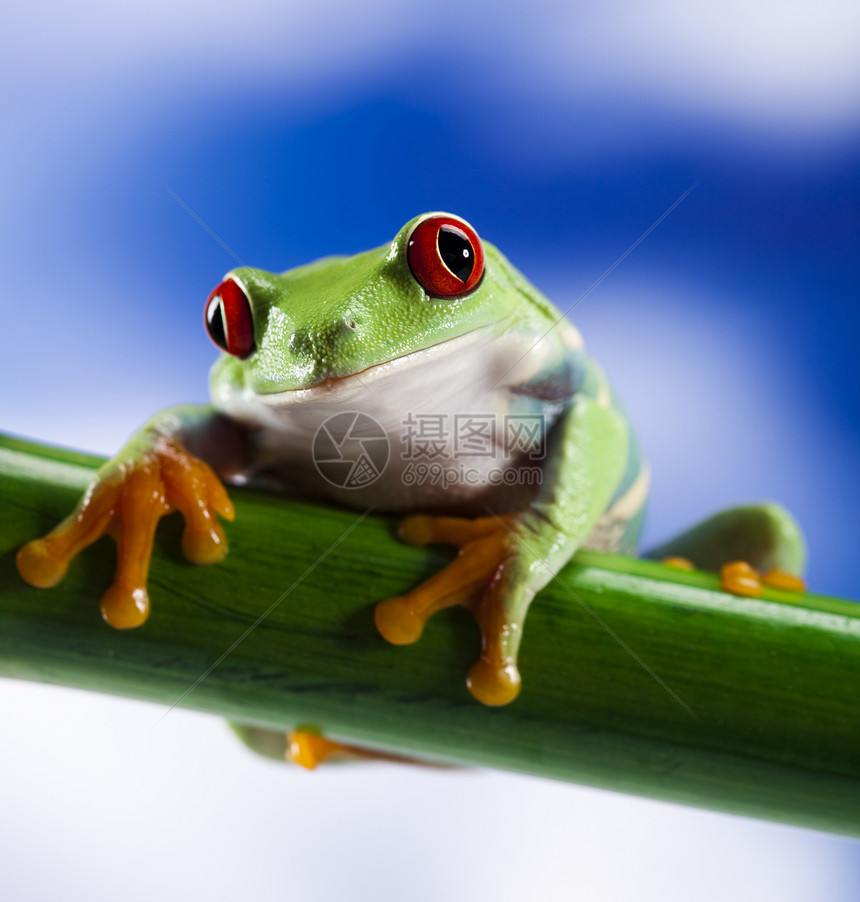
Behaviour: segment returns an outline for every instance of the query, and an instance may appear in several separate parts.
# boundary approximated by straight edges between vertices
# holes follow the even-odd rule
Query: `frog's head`
[[[482,243],[472,226],[457,216],[432,212],[409,221],[388,245],[351,257],[329,257],[278,275],[245,267],[233,270],[213,292],[206,305],[206,324],[211,339],[226,352],[213,371],[213,388],[270,394],[314,387],[441,344],[479,330],[505,331],[522,311],[524,294],[540,305],[540,297],[492,245]]]

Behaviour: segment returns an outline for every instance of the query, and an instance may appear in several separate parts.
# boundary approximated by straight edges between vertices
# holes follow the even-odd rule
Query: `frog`
[[[183,516],[182,553],[194,564],[215,564],[228,552],[224,526],[235,514],[226,485],[247,485],[400,518],[399,539],[414,546],[441,544],[457,549],[453,560],[425,582],[375,604],[374,622],[381,637],[396,646],[416,643],[431,615],[457,605],[468,608],[480,628],[481,646],[464,679],[474,699],[490,707],[510,704],[522,690],[518,657],[530,604],[580,549],[636,554],[650,486],[649,470],[623,408],[575,325],[462,216],[436,211],[412,218],[388,243],[356,255],[329,256],[278,274],[241,265],[227,273],[204,303],[205,330],[221,353],[210,372],[210,404],[174,406],[154,416],[97,473],[76,508],[52,532],[23,546],[16,557],[20,575],[34,587],[49,587],[61,581],[73,557],[108,531],[118,542],[116,573],[99,604],[106,624],[119,630],[140,627],[151,613],[147,580],[156,527],[161,517],[177,509]],[[798,588],[805,558],[804,539],[796,522],[784,508],[769,501],[725,510],[645,554],[674,566],[723,571],[723,588],[740,594],[757,595],[765,583]]]

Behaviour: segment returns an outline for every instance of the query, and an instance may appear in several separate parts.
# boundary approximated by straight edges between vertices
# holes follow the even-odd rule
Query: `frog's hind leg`
[[[768,503],[733,508],[717,514],[643,555],[648,558],[660,560],[670,557],[684,557],[700,569],[716,571],[730,561],[743,560],[758,570],[781,569],[798,575],[802,572],[805,561],[805,544],[799,527],[793,517],[778,504]]]
[[[792,580],[802,574],[805,562],[805,544],[799,525],[786,510],[777,504],[767,503],[733,508],[719,513],[647,553],[643,557],[659,560],[683,558],[697,568],[723,573],[724,588],[732,590],[732,574],[755,580],[755,573],[763,573],[767,582],[787,588],[801,588],[802,582]],[[740,565],[748,565],[749,571]]]

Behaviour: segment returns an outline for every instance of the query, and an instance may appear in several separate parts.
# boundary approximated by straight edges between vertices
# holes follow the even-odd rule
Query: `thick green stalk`
[[[179,554],[181,520],[174,514],[160,527],[150,578],[153,613],[142,629],[115,632],[101,621],[97,600],[110,579],[114,555],[105,540],[83,553],[57,588],[39,591],[22,583],[13,563],[17,547],[51,528],[74,504],[98,459],[0,437],[0,675],[80,687],[203,710],[274,730],[313,725],[330,737],[429,760],[491,766],[860,836],[860,607],[847,601],[769,590],[761,600],[742,599],[719,592],[714,575],[671,570],[655,563],[583,552],[540,594],[529,617],[521,655],[523,694],[507,708],[488,709],[470,698],[463,679],[478,650],[479,634],[466,612],[457,608],[435,616],[417,645],[393,648],[378,637],[371,617],[374,601],[406,591],[448,559],[442,551],[408,548],[395,539],[391,520],[247,491],[233,491],[238,518],[227,528],[232,551],[222,563],[208,567],[189,566]]]

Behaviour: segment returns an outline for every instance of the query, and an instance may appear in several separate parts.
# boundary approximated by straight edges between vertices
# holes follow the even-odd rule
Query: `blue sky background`
[[[124,10],[106,2],[10,4],[0,43],[3,137],[0,146],[0,238],[4,264],[1,429],[109,454],[152,412],[181,400],[203,400],[213,351],[200,322],[204,298],[235,261],[224,245],[249,264],[279,271],[328,253],[351,253],[384,243],[415,213],[444,208],[466,217],[562,308],[569,308],[693,183],[695,189],[576,308],[573,318],[604,365],[641,435],[655,478],[647,538],[657,540],[721,506],[759,498],[780,499],[796,513],[809,537],[811,586],[817,591],[859,598],[854,498],[860,497],[857,362],[860,208],[860,7],[830,0],[811,8],[776,3],[508,4],[410,3],[222,4],[156,1]],[[307,898],[331,898],[339,888],[312,881],[322,863],[363,845],[346,831],[328,844],[303,839],[273,799],[309,819],[322,801],[347,825],[367,816],[369,801],[397,785],[412,814],[391,800],[375,828],[395,846],[414,834],[423,855],[402,849],[404,874],[435,853],[438,871],[422,899],[454,894],[472,879],[501,899],[520,881],[565,880],[592,898],[760,898],[763,886],[771,899],[857,898],[857,848],[849,841],[502,775],[439,777],[374,767],[360,777],[286,775],[239,754],[211,721],[175,711],[154,738],[155,709],[61,690],[2,683],[0,697],[30,744],[4,750],[17,785],[0,780],[0,810],[21,814],[38,798],[46,811],[29,832],[5,821],[18,851],[1,872],[20,900],[44,891],[32,867],[41,844],[76,862],[75,887],[92,880],[100,861],[89,845],[108,843],[119,865],[101,874],[107,896],[128,858],[115,836],[151,825],[147,840],[164,866],[140,877],[140,896],[197,881],[214,898],[233,898],[252,868],[262,889],[278,878],[267,870],[272,833],[290,838],[294,879],[307,879]],[[446,822],[442,804],[471,805],[488,838],[498,796],[510,798],[524,825],[523,852],[505,887],[493,884],[489,838],[468,859],[431,827]],[[61,825],[74,822],[83,779],[89,796],[102,782],[90,758],[102,746],[140,764],[143,786],[125,805],[109,793],[92,807],[123,828],[107,837],[95,814],[78,827],[81,854]],[[226,824],[242,810],[243,839],[203,824],[193,813],[214,793]],[[65,722],[69,744],[62,762],[35,754],[54,722]],[[597,840],[603,829],[617,854],[638,862],[626,891]],[[207,849],[236,853],[231,870],[209,886]],[[560,833],[585,850],[573,869],[570,850],[551,854]],[[253,807],[217,778],[225,772],[256,796]],[[182,838],[165,827],[165,805],[181,812]],[[170,857],[171,843],[182,841],[188,858]],[[203,745],[215,758],[199,765]]]

